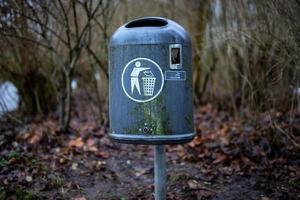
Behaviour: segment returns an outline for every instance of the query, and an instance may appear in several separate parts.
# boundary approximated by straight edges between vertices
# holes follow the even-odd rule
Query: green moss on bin
[[[165,107],[162,102],[162,96],[160,96],[155,99],[149,102],[136,104],[137,105],[133,111],[129,113],[130,115],[135,117],[136,118],[141,118],[134,124],[132,124],[132,127],[124,129],[125,132],[129,134],[146,134],[142,131],[145,126],[153,130],[145,135],[166,135],[168,134],[172,131],[169,127],[169,116],[167,112]]]

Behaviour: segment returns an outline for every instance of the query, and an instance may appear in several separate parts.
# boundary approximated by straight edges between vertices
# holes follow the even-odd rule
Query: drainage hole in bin
[[[148,127],[144,127],[143,130],[144,133],[148,133],[149,131]]]

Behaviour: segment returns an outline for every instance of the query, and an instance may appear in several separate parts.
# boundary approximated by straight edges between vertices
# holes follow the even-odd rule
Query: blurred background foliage
[[[300,58],[300,0],[263,0],[153,0],[149,1],[131,0],[25,0],[0,0],[0,85],[12,84],[15,88],[17,94],[5,95],[5,87],[0,88],[0,102],[2,113],[8,109],[7,104],[14,99],[9,96],[19,95],[17,102],[19,110],[29,116],[55,114],[60,120],[61,131],[67,131],[74,108],[72,102],[75,93],[82,93],[89,102],[87,106],[91,105],[100,124],[107,124],[108,82],[108,50],[109,38],[116,29],[124,23],[139,17],[150,16],[159,16],[169,18],[183,25],[191,35],[193,43],[193,65],[194,101],[196,107],[204,102],[210,102],[227,108],[236,114],[241,114],[240,109],[244,108],[261,112],[273,110],[289,111],[296,109],[300,110],[299,103],[300,91],[299,84]]]

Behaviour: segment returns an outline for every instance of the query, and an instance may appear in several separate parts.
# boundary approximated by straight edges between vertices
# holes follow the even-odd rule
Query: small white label
[[[186,79],[186,72],[184,71],[165,71],[165,80],[176,81],[185,81]]]

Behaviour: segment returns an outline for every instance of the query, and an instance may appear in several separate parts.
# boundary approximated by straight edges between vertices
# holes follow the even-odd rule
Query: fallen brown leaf
[[[189,189],[194,190],[198,189],[198,182],[195,180],[190,180],[187,182],[188,184]]]
[[[68,144],[69,147],[73,147],[82,148],[84,144],[84,142],[83,142],[81,137],[79,137],[75,139],[70,141]]]
[[[189,147],[194,148],[194,147],[199,145],[203,142],[202,141],[200,136],[196,136],[193,140],[193,142],[192,140],[189,144],[188,142]]]
[[[90,138],[86,141],[86,145],[89,146],[94,146],[95,144],[95,143],[94,139]]]
[[[43,132],[41,131],[35,131],[34,133],[33,131],[31,138],[30,136],[29,143],[32,144],[36,144],[40,142],[43,136]]]
[[[218,193],[213,189],[212,189],[200,184],[200,183],[195,180],[189,180],[187,183],[190,190],[202,190],[204,191],[203,194],[205,194],[205,196],[211,196],[213,194]],[[200,193],[202,194],[202,192]]]
[[[93,153],[96,154],[94,155],[102,158],[108,158],[109,157],[109,153],[105,151],[97,151]]]
[[[213,164],[218,164],[224,162],[227,158],[227,156],[225,155],[218,155],[217,157],[213,162]]]
[[[143,175],[147,173],[147,169],[143,168],[135,168],[135,172],[136,170],[135,174],[137,177],[138,175],[138,177]]]
[[[78,198],[74,198],[74,200],[86,200],[86,198],[84,197],[76,197]]]

